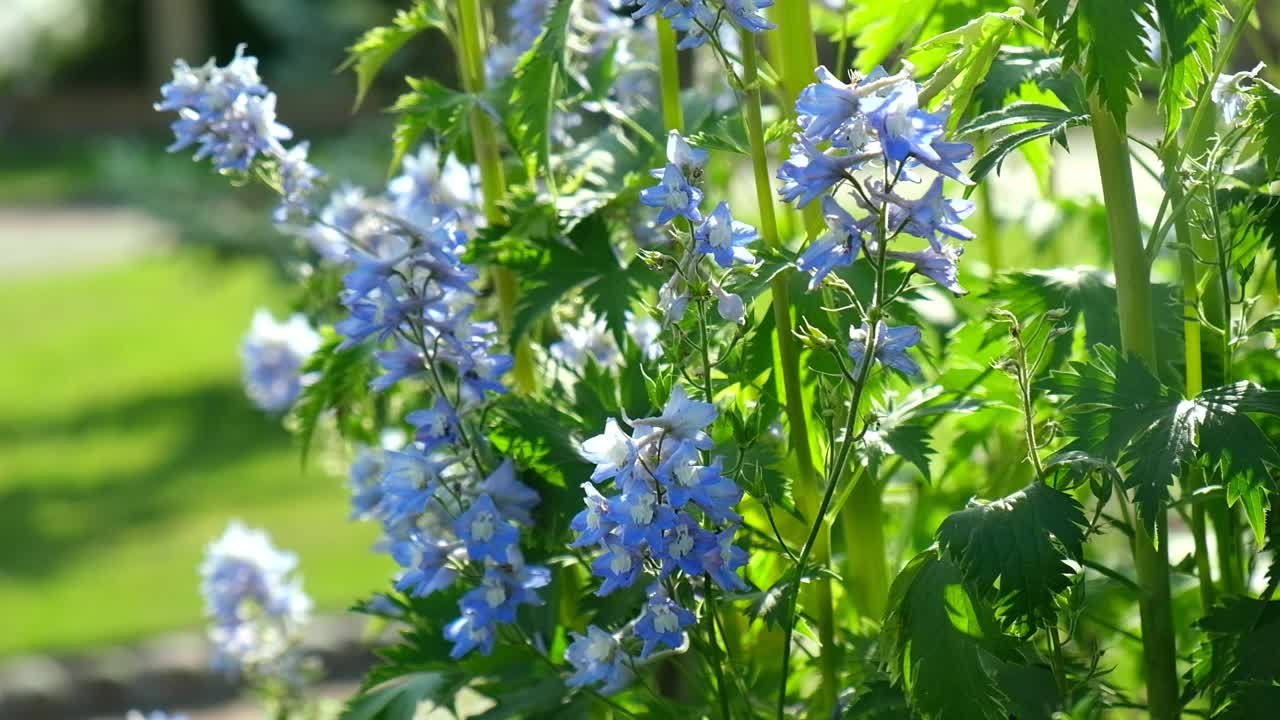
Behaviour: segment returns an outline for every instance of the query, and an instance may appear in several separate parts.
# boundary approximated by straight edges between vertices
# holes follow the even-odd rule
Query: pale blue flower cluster
[[[261,409],[273,413],[282,413],[291,408],[307,383],[314,379],[301,372],[305,362],[320,346],[321,340],[304,315],[294,314],[285,322],[277,321],[269,310],[260,307],[254,314],[250,328],[241,344],[242,378],[246,393],[253,403]]]
[[[690,281],[706,277],[708,291],[716,301],[719,314],[725,320],[739,324],[745,323],[745,304],[739,295],[723,290],[728,271],[717,278],[714,272],[701,270],[701,260],[710,257],[721,270],[729,271],[738,266],[754,264],[757,259],[747,246],[756,241],[760,235],[753,226],[735,220],[727,202],[721,201],[710,214],[704,217],[699,207],[703,199],[702,183],[709,152],[691,146],[676,130],[669,133],[666,149],[667,164],[662,168],[650,171],[659,183],[642,191],[639,199],[644,205],[658,209],[657,225],[668,225],[678,218],[683,218],[690,229],[686,251],[676,261],[678,269],[659,290],[658,306],[668,322],[680,322],[690,301]]]
[[[137,710],[131,710],[126,715],[125,720],[189,720],[188,716],[184,714],[171,714],[160,711],[153,711],[149,713],[144,713]]]
[[[219,670],[249,678],[268,678],[294,688],[301,685],[302,656],[300,646],[302,631],[309,620],[312,604],[303,590],[297,571],[297,556],[277,550],[265,532],[248,528],[234,520],[221,537],[209,545],[200,570],[207,617],[210,623],[209,636],[214,648],[214,666]]]
[[[455,204],[471,186],[469,173],[455,170],[453,182],[438,173],[436,156],[425,151],[389,184],[385,200],[374,203],[347,190],[324,214],[333,220],[319,226],[335,233],[334,244],[346,247],[347,272],[341,300],[350,315],[334,325],[346,348],[370,342],[382,373],[371,381],[371,388],[381,393],[408,379],[432,388],[432,403],[405,415],[413,436],[382,451],[365,450],[352,465],[353,515],[380,521],[385,537],[380,544],[402,568],[396,589],[421,597],[450,587],[470,569],[481,582],[460,599],[460,616],[445,629],[446,637],[454,643],[454,658],[476,649],[488,654],[497,640],[497,624],[514,622],[518,606],[540,603],[535,591],[550,581],[546,568],[526,565],[519,547],[520,527],[530,526],[538,495],[518,480],[510,459],[485,469],[483,433],[469,427],[491,395],[506,392],[502,378],[514,363],[511,356],[496,351],[495,324],[474,321],[476,271],[460,260],[466,246],[464,223],[472,217]]]
[[[305,209],[307,199],[321,173],[308,162],[308,145],[300,142],[287,150],[282,142],[292,138],[292,131],[276,120],[276,95],[268,91],[258,74],[256,57],[244,55],[245,46],[240,45],[228,65],[218,66],[212,57],[202,66],[192,67],[184,60],[175,61],[172,81],[161,88],[162,100],[154,105],[157,111],[176,112],[179,118],[171,124],[176,140],[168,149],[172,152],[195,146],[195,159],[210,159],[216,169],[223,172],[247,173],[259,157],[273,160],[277,166],[283,200],[276,214],[283,218]]]
[[[713,404],[691,400],[682,386],[676,385],[660,416],[631,420],[632,433],[623,432],[619,422],[610,418],[603,433],[582,442],[582,456],[596,466],[590,481],[583,484],[586,508],[573,519],[574,547],[595,547],[598,551],[590,567],[601,583],[595,594],[604,595],[645,582],[648,599],[638,619],[614,635],[593,626],[586,636],[576,636],[565,657],[576,667],[571,684],[603,683],[606,692],[625,685],[635,658],[625,647],[631,635],[643,642],[638,657],[643,660],[660,648],[680,651],[685,645],[684,629],[696,621],[695,613],[675,602],[670,590],[683,580],[710,591],[700,583],[705,576],[725,592],[745,591],[748,586],[736,572],[747,563],[747,552],[732,543],[743,517],[734,509],[744,493],[727,475],[720,457],[706,465],[705,453],[714,447],[704,429],[718,416]],[[606,496],[599,488],[610,482],[615,493]]]
[[[959,283],[957,262],[963,250],[943,238],[967,241],[975,237],[961,222],[973,212],[973,203],[944,196],[944,179],[973,184],[957,164],[973,156],[973,146],[944,139],[950,109],[931,112],[920,106],[920,86],[912,79],[910,67],[893,76],[879,68],[846,84],[823,67],[816,68],[817,82],[806,87],[795,104],[800,131],[795,135],[790,157],[779,167],[780,195],[802,208],[820,197],[827,230],[804,250],[795,265],[812,276],[809,289],[816,289],[835,269],[852,265],[864,251],[875,259],[883,249],[885,259],[909,264],[914,271],[957,295],[965,292]],[[913,327],[889,327],[882,321],[877,324],[875,358],[884,365],[911,374],[919,374],[919,366],[905,351],[919,342],[920,330]],[[871,327],[850,328],[849,354],[860,368]],[[884,247],[904,234],[928,241],[924,250],[897,250]],[[918,197],[907,197],[900,193],[904,183],[919,185],[925,181],[915,171],[924,168],[935,175]],[[846,185],[862,216],[856,217],[837,200],[837,193]]]
[[[632,14],[635,19],[657,14],[670,21],[674,28],[684,34],[677,46],[681,50],[699,47],[705,44],[711,35],[719,31],[722,18],[727,18],[735,28],[756,34],[777,27],[763,17],[759,11],[775,5],[774,0],[653,0],[639,0],[640,7]]]

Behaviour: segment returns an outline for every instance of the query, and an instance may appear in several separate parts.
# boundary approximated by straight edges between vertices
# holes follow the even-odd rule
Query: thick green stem
[[[663,118],[666,129],[683,132],[684,121],[680,95],[680,72],[676,32],[670,22],[658,21],[659,67]]]
[[[498,226],[506,221],[501,205],[505,196],[506,184],[496,129],[491,118],[477,105],[470,114],[473,149],[480,172],[485,216],[489,226]],[[485,89],[484,53],[485,39],[480,4],[480,0],[459,0],[458,10],[461,56],[458,60],[460,73],[467,93],[478,94]],[[510,331],[514,323],[514,310],[518,294],[518,283],[513,273],[507,268],[493,268],[492,277],[498,300],[498,323],[506,331]],[[514,347],[515,364],[512,374],[515,387],[528,392],[536,387],[535,371],[531,349],[525,341]]]
[[[877,620],[884,618],[889,588],[889,572],[886,553],[874,551],[885,547],[882,486],[868,468],[862,468],[860,472],[855,471],[847,504],[851,511],[840,513],[840,524],[844,540],[845,560],[845,587],[854,608],[862,617]]]
[[[785,112],[792,113],[795,101],[805,87],[814,81],[814,71],[818,64],[816,47],[811,15],[810,0],[779,0],[770,15],[779,27],[775,31],[779,56],[775,59],[780,66],[782,85],[786,95],[781,102]],[[802,211],[806,232],[809,238],[816,237],[822,230],[824,224],[819,203],[811,203]]]
[[[1122,346],[1125,352],[1141,359],[1154,372],[1158,371],[1149,270],[1144,251],[1125,131],[1096,97],[1091,97],[1091,119],[1111,238],[1118,299]],[[1134,524],[1133,552],[1140,593],[1139,600],[1150,717],[1154,720],[1172,720],[1180,716],[1179,695],[1168,558],[1167,509],[1156,510],[1155,538],[1150,537],[1141,522]]]
[[[771,280],[772,303],[783,385],[783,392],[792,449],[795,454],[799,477],[798,501],[804,514],[816,523],[820,518],[815,501],[820,489],[811,449],[808,427],[808,411],[804,404],[800,375],[799,353],[793,333],[789,289],[789,273],[781,272]],[[778,234],[763,125],[758,73],[758,61],[754,35],[743,31],[742,53],[745,120],[752,151],[752,164],[761,222],[761,232],[767,245],[774,250],[781,248],[781,240]],[[833,708],[836,700],[838,676],[836,668],[834,633],[834,608],[830,581],[824,577],[814,582],[814,598],[822,648],[820,661],[823,679],[820,707]],[[823,528],[814,548],[819,564],[830,565],[829,530],[825,524],[818,522]],[[783,650],[789,656],[790,647]]]

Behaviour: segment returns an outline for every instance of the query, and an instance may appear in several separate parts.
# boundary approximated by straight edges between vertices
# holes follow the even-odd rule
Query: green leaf
[[[987,73],[975,91],[972,101],[978,113],[983,113],[999,109],[1025,85],[1031,84],[1044,89],[1054,91],[1067,107],[1079,107],[1078,103],[1074,104],[1071,93],[1061,92],[1061,88],[1070,87],[1070,83],[1062,80],[1063,66],[1062,58],[1035,47],[1004,46],[993,60]]]
[[[1251,106],[1249,122],[1255,129],[1253,137],[1259,148],[1259,157],[1266,172],[1266,177],[1273,178],[1280,173],[1280,89],[1264,80],[1257,80],[1254,92],[1255,99]]]
[[[1193,656],[1194,664],[1185,676],[1187,683],[1184,701],[1201,694],[1212,699],[1213,718],[1249,719],[1274,715],[1274,702],[1280,699],[1275,691],[1280,688],[1280,655],[1274,651],[1280,641],[1280,601],[1240,597],[1230,597],[1223,600],[1195,625],[1207,636]]]
[[[1051,310],[1064,311],[1063,318],[1056,323],[1063,326],[1077,326],[1083,320],[1086,347],[1101,345],[1119,346],[1121,338],[1116,314],[1117,298],[1113,275],[1108,271],[1090,268],[1052,269],[1005,273],[998,276],[984,297],[999,304],[1024,322],[1042,317]],[[1156,317],[1159,348],[1163,356],[1174,356],[1182,352],[1181,292],[1172,285],[1156,284],[1153,288],[1153,297],[1158,301]],[[1074,339],[1072,332],[1049,339],[1051,346],[1044,362],[1044,371],[1059,368],[1070,356]],[[1008,330],[1002,326],[991,326],[984,335],[984,344],[1002,339]]]
[[[557,100],[566,83],[565,70],[567,59],[567,36],[572,0],[558,0],[548,15],[541,33],[533,45],[520,59],[514,69],[509,87],[510,99],[506,114],[507,127],[514,146],[524,160],[530,180],[539,176],[539,170],[555,193],[554,179],[550,177],[550,127]]]
[[[1086,114],[1040,104],[1019,102],[979,116],[959,130],[961,135],[988,132],[1004,128],[1015,128],[992,143],[989,150],[981,157],[976,160],[968,174],[978,183],[994,169],[998,173],[1004,159],[1009,153],[1034,140],[1046,137],[1066,148],[1067,144],[1066,130],[1071,127],[1087,124],[1090,118]]]
[[[1199,454],[1226,482],[1229,505],[1241,503],[1245,508],[1257,541],[1261,542],[1265,534],[1265,513],[1267,492],[1275,490],[1271,469],[1280,467],[1280,455],[1271,439],[1247,413],[1254,412],[1280,415],[1280,393],[1269,392],[1247,381],[1229,386],[1207,390],[1196,401],[1209,409],[1201,425],[1198,442]]]
[[[375,27],[365,32],[355,44],[348,48],[348,56],[340,69],[354,68],[357,78],[357,95],[354,106],[359,107],[377,75],[388,60],[416,35],[433,28],[447,32],[447,17],[442,4],[437,0],[417,0],[410,9],[398,12],[391,25]]]
[[[620,344],[625,343],[625,313],[642,288],[657,284],[657,276],[636,258],[624,267],[613,250],[612,231],[601,212],[591,215],[574,224],[566,237],[561,235],[562,222],[546,204],[536,204],[511,214],[511,225],[489,228],[477,237],[470,250],[470,261],[481,260],[511,268],[519,277],[521,290],[510,339],[513,343],[519,339],[559,301],[574,292],[580,292],[589,307],[604,319]]]
[[[1155,0],[1156,15],[1161,36],[1161,51],[1164,68],[1161,76],[1160,93],[1160,107],[1165,116],[1165,138],[1174,138],[1181,123],[1183,110],[1193,105],[1197,93],[1205,82],[1217,79],[1208,77],[1217,43],[1217,29],[1219,21],[1227,14],[1218,0]]]
[[[989,609],[975,599],[965,585],[961,568],[932,549],[917,555],[897,577],[890,590],[889,613],[882,628],[881,647],[894,682],[904,688],[914,709],[929,720],[1007,720],[1007,696],[998,686],[993,674],[1001,662],[991,650],[1003,643],[996,620]]]
[[[301,371],[305,374],[314,374],[319,379],[304,388],[292,411],[297,424],[302,460],[306,462],[314,435],[322,417],[329,411],[337,410],[338,428],[343,437],[367,442],[371,435],[363,421],[370,412],[367,403],[371,396],[367,384],[377,375],[368,344],[363,344],[344,349],[338,349],[343,339],[330,329],[325,329],[323,345],[307,360]]]
[[[1088,90],[1097,95],[1121,128],[1126,127],[1126,116],[1133,95],[1137,94],[1140,69],[1149,59],[1144,41],[1147,35],[1144,23],[1153,23],[1147,0],[1076,0],[1074,7],[1069,0],[1038,0],[1038,8],[1067,64],[1082,64]]]
[[[984,600],[994,604],[996,615],[1005,627],[1024,629],[1039,627],[1056,621],[1057,598],[1070,587],[1075,572],[1069,561],[1078,562],[1082,555],[1086,517],[1080,504],[1072,497],[1043,483],[1036,483],[1004,498],[986,503],[971,501],[967,509],[949,515],[938,529],[937,538],[941,551],[961,568],[965,578]]]
[[[741,113],[736,111],[709,115],[689,138],[689,142],[696,147],[703,149],[730,152],[742,155],[751,155],[750,144]]]
[[[450,698],[460,685],[450,674],[424,672],[404,675],[358,695],[349,701],[339,716],[340,720],[413,720],[421,703],[428,702],[438,702]]]
[[[460,145],[468,144],[468,115],[476,104],[474,96],[447,88],[431,78],[406,78],[411,91],[400,96],[390,110],[397,115],[396,125],[393,131],[393,157],[390,171],[395,171],[404,157],[416,149],[424,134],[431,132],[437,139],[436,146],[440,150],[441,162],[451,152],[456,152]]]
[[[913,52],[942,47],[955,47],[922,91],[924,97],[949,98],[952,111],[949,121],[953,129],[959,125],[980,84],[986,76],[1006,39],[1024,14],[1021,8],[1011,7],[1007,11],[988,13],[976,18],[959,28],[933,36],[916,47]],[[943,94],[944,88],[949,88],[950,92]]]
[[[1246,383],[1211,389],[1188,401],[1159,383],[1138,359],[1122,358],[1111,347],[1099,346],[1089,363],[1073,363],[1069,371],[1053,373],[1051,392],[1065,396],[1065,434],[1073,439],[1064,450],[1079,451],[1105,458],[1118,458],[1118,465],[1125,469],[1125,486],[1134,491],[1134,498],[1148,532],[1153,531],[1155,515],[1168,499],[1168,486],[1180,477],[1185,466],[1200,457],[1223,474],[1231,504],[1242,500],[1256,532],[1261,536],[1266,490],[1273,488],[1270,468],[1280,466],[1280,453],[1246,413],[1280,414],[1280,394]]]

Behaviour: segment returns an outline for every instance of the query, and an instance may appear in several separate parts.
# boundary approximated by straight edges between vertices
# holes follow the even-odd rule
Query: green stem
[[[889,570],[885,552],[874,552],[874,548],[884,548],[886,544],[883,519],[883,486],[865,465],[853,474],[847,505],[850,511],[839,515],[845,550],[845,586],[854,607],[862,617],[878,621],[884,617],[889,589]],[[885,472],[883,477],[891,477],[891,472]]]
[[[994,208],[994,202],[989,184],[985,183],[979,183],[976,191],[979,208],[981,225],[981,235],[985,244],[987,265],[989,269],[990,277],[994,279],[1003,267],[1003,260],[999,232],[999,224]],[[985,140],[979,140],[978,145],[978,157],[984,156],[987,149]]]
[[[814,82],[814,71],[818,64],[817,53],[811,15],[810,0],[779,0],[770,15],[779,27],[775,31],[780,53],[779,62],[784,93],[781,104],[785,113],[792,114],[796,100],[807,85]],[[802,212],[807,235],[812,239],[822,232],[824,224],[819,203],[810,203]]]
[[[683,132],[684,123],[680,94],[680,73],[676,32],[669,22],[658,20],[659,71],[661,86],[662,110],[664,123],[668,131],[672,129]]]
[[[796,457],[801,492],[797,494],[803,512],[815,522],[814,528],[826,528],[812,499],[818,496],[819,485],[808,430],[808,411],[804,404],[800,375],[799,354],[792,328],[789,273],[781,272],[771,280],[772,303],[783,386],[783,393],[790,434],[790,442]],[[761,222],[761,232],[769,249],[781,249],[781,240],[778,234],[773,195],[764,135],[758,75],[758,60],[754,34],[743,31],[743,74],[745,120],[752,151],[752,164]],[[822,647],[820,661],[823,679],[821,707],[831,708],[835,706],[838,678],[836,666],[834,634],[834,606],[830,580],[824,577],[814,582],[814,597]],[[824,566],[830,563],[829,530],[817,543],[817,557]],[[790,652],[790,628],[788,628],[784,650],[783,687],[785,696],[786,668]]]
[[[728,689],[723,669],[726,659],[720,650],[717,638],[716,621],[718,610],[715,598],[715,591],[709,576],[704,576],[704,582],[707,589],[707,599],[706,618],[708,639],[715,655],[711,660],[717,684],[717,693],[719,701],[722,720],[731,720],[731,712],[729,702]]]
[[[505,197],[506,181],[496,130],[491,118],[477,105],[470,113],[473,149],[480,172],[485,216],[489,226],[498,226],[506,221],[501,205]],[[479,94],[485,90],[484,53],[485,37],[479,0],[459,0],[458,9],[461,56],[458,60],[464,87],[468,93]],[[518,281],[508,268],[497,267],[492,270],[493,281],[498,300],[498,324],[507,332],[514,326],[514,310],[518,294]],[[525,392],[535,389],[537,384],[532,353],[527,342],[521,342],[514,348],[515,362],[512,375],[515,386]]]
[[[1204,387],[1202,356],[1203,327],[1199,321],[1199,308],[1203,302],[1205,316],[1213,318],[1225,332],[1230,328],[1230,305],[1225,291],[1226,267],[1204,268],[1198,266],[1191,248],[1204,258],[1218,249],[1206,233],[1192,234],[1185,207],[1185,186],[1182,165],[1188,155],[1202,151],[1211,133],[1214,104],[1208,101],[1214,81],[1230,61],[1256,6],[1256,0],[1245,0],[1230,32],[1219,48],[1213,67],[1202,86],[1185,137],[1185,146],[1180,147],[1176,137],[1167,138],[1162,156],[1169,205],[1174,209],[1175,236],[1179,244],[1179,268],[1183,291],[1187,397],[1195,397]],[[1213,516],[1222,580],[1226,593],[1239,593],[1243,588],[1242,550],[1235,510],[1227,505],[1225,498],[1209,509]],[[1207,608],[1213,603],[1215,592],[1209,567],[1207,543],[1205,539],[1205,508],[1199,503],[1193,505],[1190,524],[1194,538],[1202,604]],[[1219,337],[1222,350],[1223,384],[1231,381],[1229,331]],[[1197,468],[1191,471],[1185,485],[1187,491],[1193,491],[1206,483],[1204,472]],[[1219,272],[1219,283],[1206,282],[1206,273]],[[1203,298],[1198,292],[1202,281],[1207,285]]]
[[[1124,351],[1143,360],[1152,372],[1158,372],[1149,270],[1145,255],[1124,129],[1096,97],[1090,97],[1091,119],[1111,238],[1118,298],[1121,340]],[[1133,552],[1138,583],[1142,590],[1139,599],[1149,706],[1152,720],[1173,720],[1179,717],[1179,695],[1168,558],[1167,509],[1156,510],[1155,538],[1149,537],[1142,522],[1134,524]]]

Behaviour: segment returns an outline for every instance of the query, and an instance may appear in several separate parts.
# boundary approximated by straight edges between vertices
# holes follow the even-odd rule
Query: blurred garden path
[[[175,229],[137,209],[116,207],[76,206],[72,207],[0,207],[0,280],[21,276],[35,276],[125,262],[172,246],[176,238]]]

